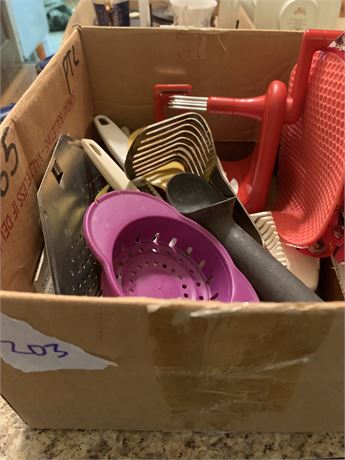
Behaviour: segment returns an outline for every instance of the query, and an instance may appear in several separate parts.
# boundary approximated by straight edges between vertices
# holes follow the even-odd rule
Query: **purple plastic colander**
[[[234,264],[230,256],[216,238],[198,224],[183,216],[170,205],[158,198],[142,192],[132,191],[115,191],[103,195],[88,208],[85,214],[83,226],[85,239],[91,251],[103,267],[101,283],[104,296],[139,296],[159,298],[181,298],[195,300],[245,301],[255,301],[259,300],[252,286]]]

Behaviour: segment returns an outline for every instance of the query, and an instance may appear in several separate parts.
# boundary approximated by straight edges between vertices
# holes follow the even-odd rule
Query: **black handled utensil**
[[[271,301],[282,302],[286,301],[303,302],[322,302],[320,298],[274,258],[270,253],[259,244],[234,221],[232,213],[236,200],[235,196],[224,200],[224,196],[201,177],[191,173],[182,173],[173,177],[169,182],[167,188],[167,197],[170,203],[182,214],[198,222],[216,236],[229,253],[237,266],[250,281],[262,301]]]

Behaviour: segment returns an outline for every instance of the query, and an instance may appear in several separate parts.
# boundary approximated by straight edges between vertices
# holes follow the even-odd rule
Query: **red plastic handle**
[[[237,115],[261,120],[263,113],[265,109],[266,101],[266,95],[256,97],[252,98],[235,98],[213,97],[209,97],[207,104],[207,109],[209,113],[218,113],[232,115]]]

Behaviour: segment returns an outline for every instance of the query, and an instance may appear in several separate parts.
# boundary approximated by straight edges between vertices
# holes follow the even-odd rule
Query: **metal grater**
[[[97,295],[99,291],[100,266],[88,249],[82,233],[82,224],[85,211],[105,184],[104,180],[75,139],[62,134],[57,144],[44,176],[37,195],[48,261],[51,273],[55,293],[70,295]]]
[[[44,248],[41,254],[34,278],[34,287],[35,291],[41,293],[54,294],[54,289],[52,277],[49,265],[47,258],[46,248]]]

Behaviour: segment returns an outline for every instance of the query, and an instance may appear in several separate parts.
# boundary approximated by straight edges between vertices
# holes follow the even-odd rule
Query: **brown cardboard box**
[[[153,121],[152,85],[159,82],[192,83],[196,94],[252,96],[264,93],[271,79],[287,80],[298,53],[301,34],[297,32],[148,29],[84,27],[74,31],[57,54],[17,105],[1,127],[2,182],[1,217],[1,265],[2,269],[1,318],[2,359],[1,390],[4,397],[31,427],[62,428],[108,428],[127,429],[268,431],[344,431],[344,301],[313,304],[288,303],[230,304],[134,298],[91,298],[32,294],[33,276],[43,244],[36,195],[52,149],[60,133],[67,132],[78,138],[91,133],[93,114],[102,113],[133,130]],[[208,120],[217,141],[255,139],[256,126],[247,120],[234,117],[210,116]]]
[[[84,26],[91,26],[95,25],[96,21],[96,17],[95,10],[93,4],[93,0],[79,0],[79,1],[75,8],[72,16],[69,21],[69,22],[65,31],[65,37],[68,37],[72,32],[74,26],[78,24]]]

